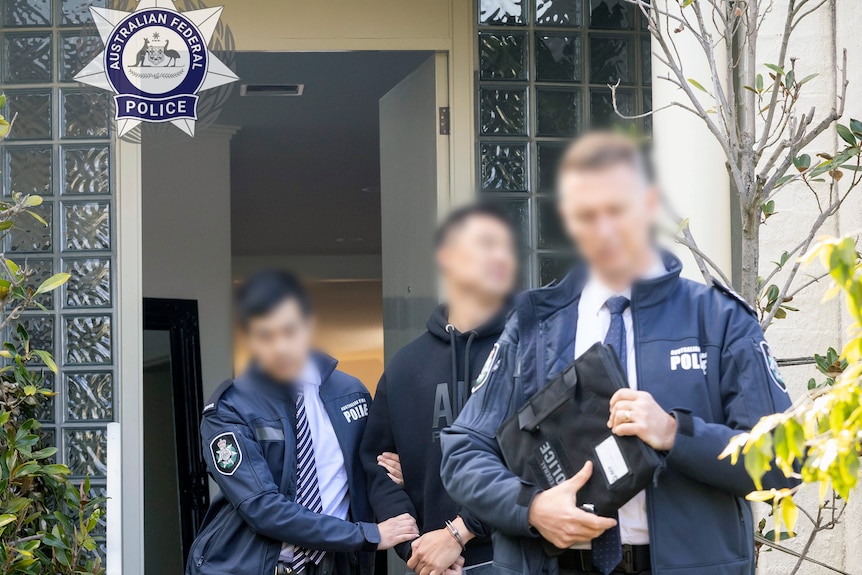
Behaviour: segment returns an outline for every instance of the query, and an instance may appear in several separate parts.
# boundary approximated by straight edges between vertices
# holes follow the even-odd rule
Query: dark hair
[[[277,270],[267,270],[254,273],[236,290],[236,304],[238,319],[242,326],[246,326],[252,319],[266,315],[287,300],[295,300],[300,306],[302,313],[306,316],[310,315],[312,310],[310,301],[307,291],[297,276],[290,272]]]
[[[447,241],[453,232],[474,217],[487,217],[495,220],[504,225],[514,239],[518,235],[513,222],[508,213],[502,208],[494,204],[483,202],[463,206],[454,210],[442,221],[437,230],[435,240],[435,245],[438,249]]]

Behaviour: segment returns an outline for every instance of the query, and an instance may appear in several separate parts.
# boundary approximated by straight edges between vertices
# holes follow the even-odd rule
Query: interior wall
[[[203,385],[205,398],[225,379],[233,375],[232,353],[231,293],[230,140],[233,130],[213,128],[199,134],[192,140],[167,139],[156,142],[145,142],[142,147],[143,289],[144,297],[198,300],[199,307]]]
[[[339,281],[309,282],[308,287],[316,315],[317,325],[316,347],[339,360],[339,369],[359,379],[374,394],[384,367],[384,338],[382,282],[378,279],[365,281]],[[234,350],[236,371],[241,371],[247,363],[248,359],[240,337]]]

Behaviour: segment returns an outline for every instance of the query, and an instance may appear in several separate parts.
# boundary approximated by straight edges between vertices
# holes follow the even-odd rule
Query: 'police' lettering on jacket
[[[359,398],[352,402],[340,407],[341,411],[348,423],[351,423],[367,417],[369,408],[368,404],[365,398]]]

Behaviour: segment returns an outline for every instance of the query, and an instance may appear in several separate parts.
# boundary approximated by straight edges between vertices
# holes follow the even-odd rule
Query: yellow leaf
[[[785,497],[781,499],[779,507],[780,507],[781,518],[790,536],[795,536],[795,526],[798,519],[798,509],[792,497]]]
[[[775,491],[772,489],[768,490],[764,490],[754,491],[746,495],[746,499],[750,501],[754,501],[763,502],[771,500],[775,497]]]

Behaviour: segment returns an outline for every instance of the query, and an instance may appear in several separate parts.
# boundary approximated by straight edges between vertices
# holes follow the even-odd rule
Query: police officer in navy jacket
[[[744,467],[718,458],[734,434],[751,429],[761,417],[786,409],[791,403],[752,308],[722,285],[707,286],[680,278],[681,264],[675,257],[656,248],[652,240],[658,204],[657,191],[650,185],[638,146],[618,133],[595,133],[575,142],[564,155],[559,174],[560,210],[567,230],[585,261],[557,286],[521,294],[505,331],[473,387],[474,393],[454,425],[444,432],[442,476],[450,496],[493,527],[495,572],[501,575],[528,574],[637,573],[659,575],[749,575],[755,572],[752,512],[744,496],[755,488]],[[524,483],[504,466],[495,436],[498,426],[553,377],[597,341],[614,346],[631,386],[613,396],[607,436],[637,436],[664,455],[665,466],[654,483],[624,506],[614,517],[599,517],[577,507],[577,490],[604,465],[620,465],[613,453],[601,453],[572,478],[546,491]],[[786,487],[790,482],[775,468],[763,478],[764,489]],[[540,535],[566,551],[557,558],[545,554]]]
[[[190,553],[186,575],[286,575],[297,573],[312,575],[371,575],[374,552],[414,539],[419,534],[414,520],[406,514],[375,525],[366,493],[366,482],[358,451],[371,399],[367,390],[357,379],[336,370],[336,360],[310,349],[314,323],[306,292],[293,275],[283,272],[262,272],[250,278],[237,293],[238,314],[253,363],[239,378],[223,383],[204,408],[201,432],[204,455],[210,475],[220,487]]]

